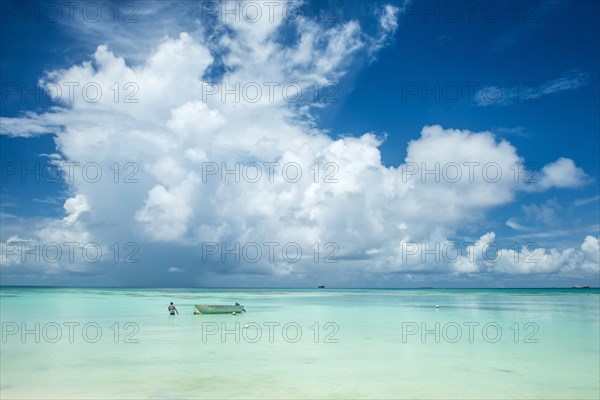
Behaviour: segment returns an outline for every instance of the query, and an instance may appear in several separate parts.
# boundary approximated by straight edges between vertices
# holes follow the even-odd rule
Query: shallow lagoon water
[[[3,399],[26,398],[331,398],[524,399],[596,399],[600,397],[600,291],[596,289],[419,290],[337,289],[129,289],[1,287],[0,316],[2,323],[0,382]],[[239,315],[193,315],[195,303],[232,304],[236,301],[245,305],[247,312]],[[166,309],[169,301],[174,301],[181,315],[170,317]]]

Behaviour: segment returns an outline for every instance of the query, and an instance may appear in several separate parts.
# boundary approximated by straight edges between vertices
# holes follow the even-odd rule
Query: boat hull
[[[230,314],[234,312],[236,313],[240,313],[244,311],[244,307],[241,305],[219,305],[199,304],[194,305],[198,311],[202,314]]]

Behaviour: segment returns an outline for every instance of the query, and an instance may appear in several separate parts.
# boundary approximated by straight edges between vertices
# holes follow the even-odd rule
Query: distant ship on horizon
[[[325,285],[321,284],[322,285],[318,285],[318,288],[325,288]]]

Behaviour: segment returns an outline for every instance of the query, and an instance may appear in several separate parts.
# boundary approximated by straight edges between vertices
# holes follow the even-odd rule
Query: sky
[[[153,287],[328,287],[569,287],[576,284],[600,286],[600,114],[600,7],[598,2],[512,1],[454,2],[432,1],[229,1],[22,2],[2,0],[0,9],[1,87],[0,285],[30,285]]]

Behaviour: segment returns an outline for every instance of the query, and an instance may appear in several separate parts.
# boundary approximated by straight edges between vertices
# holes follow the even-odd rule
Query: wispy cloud
[[[63,198],[62,198],[47,197],[42,199],[38,198],[33,198],[32,201],[35,202],[48,205],[57,206],[62,207],[65,199]]]
[[[589,74],[573,70],[565,73],[559,78],[548,82],[543,85],[541,91],[540,96],[545,95],[561,92],[563,91],[574,90],[584,86],[588,83],[589,78]]]
[[[510,227],[511,229],[520,231],[527,230],[528,228],[524,226],[519,224],[515,219],[516,218],[510,218],[510,219],[506,221],[506,225]]]
[[[527,137],[530,135],[529,134],[525,129],[523,126],[518,126],[514,127],[494,127],[490,130],[493,132],[503,136],[508,136]]]
[[[540,98],[552,94],[568,91],[576,90],[588,84],[590,74],[576,70],[570,70],[562,74],[559,78],[539,84],[535,82],[528,82],[523,84],[509,85],[488,85],[477,91],[474,96],[474,102],[477,106],[508,105],[512,105],[522,103],[533,103],[538,102]]]
[[[600,233],[600,225],[596,224],[579,228],[567,229],[544,230],[543,232],[527,233],[508,236],[507,239],[512,240],[516,240],[521,242],[525,242],[529,239],[552,239],[559,238],[578,237],[583,234],[590,233],[596,234]]]
[[[588,204],[595,202],[598,202],[600,199],[600,195],[596,196],[589,198],[576,199],[573,204],[576,207],[582,206]]]
[[[405,0],[399,7],[389,4],[384,5],[378,12],[379,14],[379,23],[380,31],[378,35],[370,39],[369,53],[372,62],[377,59],[377,53],[391,41],[398,28],[398,17],[406,11],[406,7],[411,1]]]
[[[53,124],[53,114],[40,115],[30,112],[25,112],[22,117],[13,118],[5,117],[0,117],[0,135],[15,137],[21,137],[25,138],[43,135],[46,134],[54,134],[60,132],[60,126]]]

